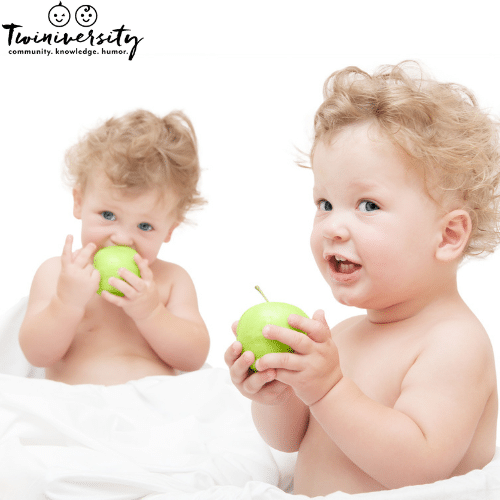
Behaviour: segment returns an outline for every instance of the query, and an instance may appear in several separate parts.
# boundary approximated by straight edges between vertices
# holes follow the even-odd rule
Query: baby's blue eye
[[[360,211],[365,212],[369,212],[377,210],[380,208],[377,204],[373,202],[368,200],[365,200],[360,203],[358,207]]]
[[[324,211],[331,211],[333,208],[332,204],[329,201],[325,200],[320,200],[320,201],[318,204],[319,210]]]
[[[101,214],[104,219],[112,221],[116,220],[116,217],[112,212],[108,211],[103,211]]]
[[[153,228],[151,224],[143,222],[138,225],[139,229],[141,229],[143,231],[149,231],[153,230]]]

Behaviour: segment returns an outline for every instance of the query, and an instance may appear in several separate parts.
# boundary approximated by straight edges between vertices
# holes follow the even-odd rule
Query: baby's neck
[[[411,319],[417,316],[430,315],[434,314],[438,315],[445,309],[452,309],[457,306],[463,306],[464,303],[458,292],[456,277],[453,283],[443,284],[430,288],[427,294],[421,294],[412,298],[393,305],[387,308],[379,310],[367,310],[367,318],[371,323],[378,324],[383,324],[394,323]]]

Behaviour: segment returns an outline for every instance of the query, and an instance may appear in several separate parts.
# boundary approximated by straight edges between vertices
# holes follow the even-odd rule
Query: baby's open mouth
[[[334,255],[329,258],[330,264],[333,268],[336,273],[345,274],[350,274],[363,267],[359,264],[352,262],[341,256]]]

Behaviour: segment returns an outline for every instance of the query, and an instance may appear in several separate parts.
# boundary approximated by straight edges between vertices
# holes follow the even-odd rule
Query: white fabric
[[[6,364],[11,372],[0,375],[0,499],[5,500],[241,500],[281,500],[306,499],[283,491],[290,486],[295,457],[270,450],[257,433],[251,420],[249,401],[242,397],[231,384],[227,370],[210,368],[174,377],[150,377],[116,386],[79,385],[73,386],[43,379],[25,378],[31,369],[25,360],[14,361],[4,348],[17,344],[9,337],[13,331],[13,315],[9,313],[0,320],[0,372]],[[360,495],[334,493],[323,498],[339,500],[353,497],[357,500],[470,500],[500,500],[500,449],[495,460],[481,471],[433,484]]]
[[[29,379],[11,375],[0,375],[0,484],[17,493],[20,499],[65,498],[124,498],[141,498],[148,494],[175,491],[202,491],[213,486],[230,484],[243,488],[248,481],[257,480],[276,485],[280,483],[280,471],[271,450],[262,440],[252,425],[249,406],[230,383],[226,369],[208,369],[173,377],[150,377],[116,386],[81,385],[76,386],[40,379]],[[13,498],[2,491],[0,486],[0,498]],[[287,478],[293,475],[292,463]]]

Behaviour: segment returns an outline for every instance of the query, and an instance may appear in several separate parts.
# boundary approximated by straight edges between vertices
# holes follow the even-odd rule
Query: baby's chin
[[[343,285],[338,283],[331,283],[330,285],[334,298],[341,304],[349,307],[353,307],[366,310],[369,309],[384,309],[391,306],[390,302],[381,297],[381,294],[365,288],[362,284],[357,283],[356,287]]]
[[[353,294],[351,290],[346,290],[346,287],[336,283],[330,286],[334,297],[337,302],[343,305],[351,307],[363,308],[360,298]]]
[[[367,308],[363,306],[361,301],[357,300],[356,299],[356,298],[337,296],[334,292],[334,297],[338,303],[345,306],[357,308],[362,309],[367,309]]]

